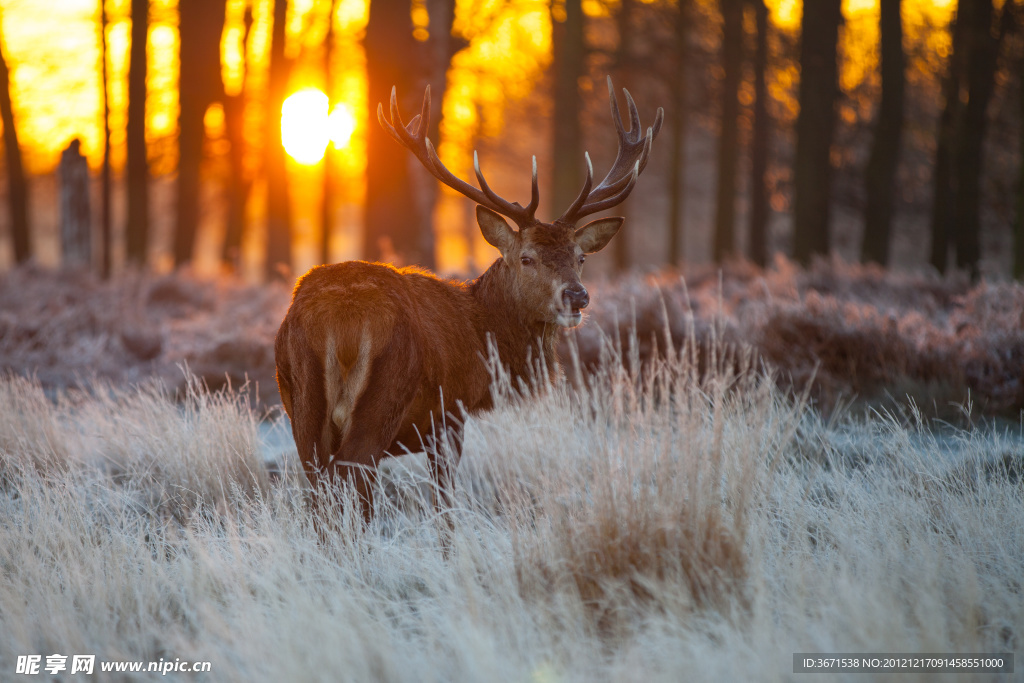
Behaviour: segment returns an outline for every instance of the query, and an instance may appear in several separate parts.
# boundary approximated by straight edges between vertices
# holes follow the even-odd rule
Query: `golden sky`
[[[29,169],[37,173],[52,170],[61,149],[78,136],[92,165],[99,164],[102,141],[98,0],[7,0],[1,2],[3,47],[12,70],[12,92],[20,137]],[[439,154],[456,169],[465,166],[464,151],[478,133],[496,134],[501,127],[505,100],[526,94],[550,59],[550,18],[546,0],[458,0],[455,28],[471,42],[453,61]],[[177,0],[151,0],[149,101],[147,129],[157,174],[173,168],[173,143],[177,113]],[[350,152],[342,157],[346,175],[358,176],[362,170],[362,131],[366,99],[358,37],[366,22],[366,0],[341,0],[335,20],[345,59],[338,61],[337,91],[332,104],[341,100],[354,116],[355,128]],[[116,165],[123,156],[130,21],[128,0],[107,0],[111,121]],[[875,67],[877,0],[844,0],[848,37],[842,77],[844,88],[852,88]],[[292,56],[315,52],[326,31],[325,3],[314,0],[294,0],[290,3],[288,53]],[[238,89],[242,63],[241,22],[246,0],[229,0],[227,28],[222,43],[222,72],[229,91]],[[245,49],[249,57],[251,88],[264,85],[270,14],[269,0],[254,0],[256,24]],[[933,25],[944,26],[956,0],[905,0],[905,19],[910,27],[924,17]],[[800,0],[769,0],[775,24],[788,31],[799,25]],[[293,77],[293,90],[323,86],[318,72],[301,64]],[[426,29],[422,2],[414,8],[421,33]],[[941,34],[934,49],[943,50]]]

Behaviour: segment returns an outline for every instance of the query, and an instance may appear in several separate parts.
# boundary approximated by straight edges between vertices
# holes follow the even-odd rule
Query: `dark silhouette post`
[[[841,0],[815,0],[803,4],[801,30],[799,102],[800,108],[796,126],[797,139],[794,166],[794,256],[798,262],[807,265],[814,254],[828,254],[832,168],[830,156],[836,117],[835,107],[838,94],[837,47],[839,26],[842,20]]]
[[[364,224],[364,253],[368,260],[394,261],[401,265],[422,264],[428,257],[422,251],[420,236],[421,216],[415,200],[409,170],[409,155],[382,129],[377,119],[377,105],[382,103],[385,114],[389,112],[392,88],[404,95],[414,90],[410,65],[415,52],[409,0],[373,0],[370,5],[368,22],[364,42],[368,65],[367,182]],[[441,102],[433,100],[432,112],[439,110]]]
[[[145,267],[147,262],[148,243],[149,173],[145,132],[146,116],[146,93],[148,18],[149,0],[131,0],[132,21],[128,94],[127,147],[127,201],[126,248],[128,261],[140,267]]]
[[[743,11],[742,0],[718,0],[723,22],[721,59],[724,73],[720,101],[720,115],[716,204],[716,219],[713,252],[714,262],[719,263],[735,254],[735,207],[737,188],[737,171],[739,151],[738,126],[739,102],[739,88],[742,75],[743,37]]]
[[[226,4],[224,0],[179,0],[180,27],[179,130],[179,157],[177,187],[177,216],[174,244],[175,267],[181,267],[192,260],[199,216],[200,174],[203,151],[205,113],[210,104],[221,97],[223,90],[220,73],[220,42],[225,19]]]
[[[750,245],[750,259],[763,268],[768,263],[768,226],[769,208],[766,178],[768,165],[771,122],[768,106],[768,93],[766,79],[768,55],[768,33],[769,29],[768,10],[764,0],[751,0],[754,9],[756,30],[756,44],[753,62],[753,71],[755,96],[751,145],[751,203],[749,221]]]
[[[89,173],[87,161],[80,151],[80,140],[74,139],[62,153],[59,168],[60,190],[60,212],[62,259],[62,266],[72,268],[90,268],[92,263],[91,214],[89,195]]]
[[[874,140],[865,176],[866,199],[865,226],[862,245],[862,261],[888,265],[898,166],[904,115],[905,67],[901,10],[901,0],[880,0],[881,71],[882,93],[876,122]]]
[[[13,108],[10,92],[10,76],[2,39],[0,42],[0,119],[3,125],[3,139],[8,180],[8,206],[13,242],[15,263],[25,263],[31,257],[31,249],[29,237],[29,217],[27,180],[23,169],[21,153],[13,113]]]
[[[266,104],[265,135],[265,162],[267,189],[267,247],[265,269],[267,279],[288,279],[291,275],[291,249],[292,233],[287,181],[286,154],[283,146],[280,123],[283,103],[286,96],[290,64],[285,55],[285,26],[287,11],[287,0],[274,0],[269,82]]]

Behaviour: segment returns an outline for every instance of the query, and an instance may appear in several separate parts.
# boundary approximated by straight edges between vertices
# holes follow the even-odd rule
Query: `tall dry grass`
[[[210,660],[213,680],[484,681],[790,680],[793,651],[974,652],[1015,650],[1024,628],[1024,488],[1020,476],[1024,440],[1020,432],[933,430],[917,413],[824,419],[805,402],[782,394],[745,353],[713,348],[710,362],[691,345],[675,349],[641,373],[636,345],[627,344],[585,382],[561,381],[523,397],[496,366],[496,410],[470,420],[457,484],[451,553],[446,557],[430,505],[397,506],[382,495],[374,524],[364,529],[341,502],[326,539],[307,508],[291,451],[278,478],[269,479],[261,467],[266,453],[256,415],[238,393],[191,391],[183,404],[151,386],[132,390],[98,386],[49,401],[34,382],[18,378],[0,381],[0,679],[13,679],[16,654],[97,654],[101,660]]]
[[[1018,282],[983,282],[972,287],[965,278],[897,272],[834,260],[817,262],[805,270],[779,256],[771,269],[762,270],[746,263],[732,263],[720,268],[690,269],[686,274],[667,272],[628,275],[614,282],[590,285],[595,303],[591,323],[574,333],[585,365],[597,365],[604,336],[624,338],[634,327],[639,341],[639,355],[645,360],[659,354],[655,342],[667,326],[677,345],[692,334],[709,343],[716,338],[750,346],[759,357],[776,369],[779,385],[801,391],[807,387],[818,409],[828,412],[852,402],[860,409],[905,404],[908,396],[931,416],[951,420],[959,418],[959,406],[970,400],[976,414],[1019,419],[1024,406],[1024,285]]]
[[[87,387],[94,379],[123,385],[156,378],[182,395],[188,391],[181,367],[185,365],[209,386],[217,387],[230,383],[237,387],[247,384],[247,393],[265,402],[278,402],[274,374],[273,341],[289,301],[289,292],[283,285],[250,286],[233,279],[203,280],[182,273],[160,276],[129,271],[107,282],[83,271],[52,271],[28,265],[0,274],[0,371],[35,376],[47,390]]]
[[[804,270],[780,257],[769,270],[737,262],[720,269],[692,267],[685,273],[630,274],[613,281],[587,281],[593,300],[587,323],[572,334],[585,370],[597,368],[605,335],[624,341],[635,329],[639,359],[649,361],[666,348],[660,341],[666,326],[676,346],[692,335],[709,344],[716,338],[751,347],[758,358],[776,368],[776,382],[799,393],[810,386],[812,402],[825,413],[852,402],[857,409],[905,404],[909,395],[929,416],[962,422],[959,406],[970,400],[975,414],[1018,420],[1024,405],[1024,284],[988,281],[972,287],[965,278],[886,271],[876,267],[821,261]],[[54,272],[28,266],[0,274],[0,370],[36,377],[47,390],[87,385],[93,377],[123,385],[156,376],[183,395],[187,389],[182,364],[211,387],[247,384],[248,393],[266,405],[279,403],[274,378],[273,340],[289,303],[289,291],[281,285],[253,286],[226,279],[205,281],[182,274],[162,276],[127,274],[106,283],[80,272]]]

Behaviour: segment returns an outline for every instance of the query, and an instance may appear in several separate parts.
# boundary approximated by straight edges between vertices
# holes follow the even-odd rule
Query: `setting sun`
[[[287,153],[299,163],[310,165],[318,163],[323,157],[329,140],[328,117],[328,98],[322,91],[315,89],[307,89],[294,93],[283,102],[281,123],[282,141]]]
[[[340,150],[348,147],[356,126],[356,122],[355,117],[350,108],[343,104],[338,104],[330,114],[328,121],[328,130],[330,139],[333,143],[335,149]]]
[[[337,104],[328,117],[328,99],[324,93],[317,89],[306,89],[295,93],[285,100],[282,109],[282,141],[288,154],[299,163],[310,165],[316,164],[322,160],[328,144],[333,143],[334,148],[338,150],[348,147],[356,126],[355,118],[350,108],[344,104]]]

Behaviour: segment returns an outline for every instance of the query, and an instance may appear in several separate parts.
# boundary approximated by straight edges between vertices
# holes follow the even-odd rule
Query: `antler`
[[[589,154],[585,153],[587,172],[583,188],[576,199],[558,221],[574,224],[583,217],[618,205],[629,196],[639,175],[646,166],[654,138],[658,135],[663,122],[664,113],[662,108],[658,108],[654,124],[643,134],[636,106],[628,90],[623,89],[630,115],[630,129],[625,131],[610,75],[607,79],[612,117],[618,136],[618,152],[614,163],[604,179],[593,189],[593,169]]]
[[[539,203],[539,197],[536,156],[533,158],[532,177],[532,196],[530,204],[524,208],[517,202],[510,202],[497,195],[488,185],[481,171],[478,156],[474,150],[474,171],[481,189],[476,188],[455,176],[441,162],[431,142],[426,135],[429,124],[431,96],[429,84],[425,92],[421,113],[415,116],[407,125],[403,124],[398,108],[396,90],[392,89],[390,103],[391,121],[385,118],[382,104],[378,104],[377,114],[380,125],[397,141],[411,151],[434,177],[449,187],[480,204],[512,219],[521,228],[535,222],[534,215]]]

